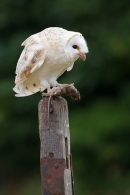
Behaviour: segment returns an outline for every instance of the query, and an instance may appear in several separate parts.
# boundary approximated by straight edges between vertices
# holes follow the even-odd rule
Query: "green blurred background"
[[[85,62],[78,60],[71,72],[65,73],[58,81],[62,83],[75,83],[75,85],[81,93],[82,100],[78,102],[74,102],[68,98],[69,114],[71,137],[71,151],[73,155],[73,164],[75,183],[75,191],[76,195],[130,195],[130,4],[129,0],[114,0],[110,1],[98,0],[30,0],[0,0],[0,100],[0,195],[41,195],[41,190],[39,164],[39,149],[38,118],[38,103],[41,98],[40,93],[24,98],[15,98],[13,90],[16,64],[22,50],[21,43],[29,36],[51,26],[63,27],[68,30],[81,32],[87,40],[88,46],[90,51]]]

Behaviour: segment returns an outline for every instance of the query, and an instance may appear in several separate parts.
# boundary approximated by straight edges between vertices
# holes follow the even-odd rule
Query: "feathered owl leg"
[[[55,77],[51,77],[49,80],[50,85],[54,87],[58,85],[58,82],[57,82]]]
[[[58,83],[55,77],[51,77],[49,80],[50,85],[53,87],[62,87],[62,84]]]
[[[46,80],[40,79],[40,84],[46,88],[47,88],[47,93],[51,92],[50,91],[50,85],[48,81]]]
[[[63,93],[62,92],[62,87],[63,89],[62,84],[59,84],[56,79],[55,77],[51,77],[49,80],[50,85],[54,88],[54,87],[58,87],[59,92]]]

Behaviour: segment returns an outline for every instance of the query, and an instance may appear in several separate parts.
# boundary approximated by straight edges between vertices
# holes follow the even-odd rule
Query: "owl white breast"
[[[13,89],[16,93],[16,97],[21,97],[31,95],[39,91],[44,91],[47,87],[48,91],[51,87],[58,85],[57,78],[60,76],[66,71],[70,71],[73,67],[74,62],[80,57],[84,60],[86,59],[86,53],[88,53],[88,49],[87,44],[81,33],[76,32],[68,31],[64,29],[56,27],[51,27],[31,36],[25,40],[21,45],[25,47],[18,61],[16,69],[15,87]]]

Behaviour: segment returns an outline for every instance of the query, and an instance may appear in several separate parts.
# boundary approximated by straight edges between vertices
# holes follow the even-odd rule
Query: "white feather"
[[[74,63],[68,68],[67,67],[67,71],[71,71],[73,67]]]

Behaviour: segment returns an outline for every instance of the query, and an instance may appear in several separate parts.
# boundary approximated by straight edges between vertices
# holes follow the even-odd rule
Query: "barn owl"
[[[88,49],[87,44],[82,34],[78,32],[68,31],[62,28],[55,27],[51,27],[31,36],[25,40],[22,44],[24,48],[18,61],[16,69],[15,86],[13,89],[16,93],[16,97],[22,97],[31,95],[39,91],[43,92],[46,88],[49,92],[50,87],[54,87],[58,85],[57,79],[66,71],[70,71],[73,67],[74,63],[79,57],[84,60],[86,59],[86,53],[88,53]]]

